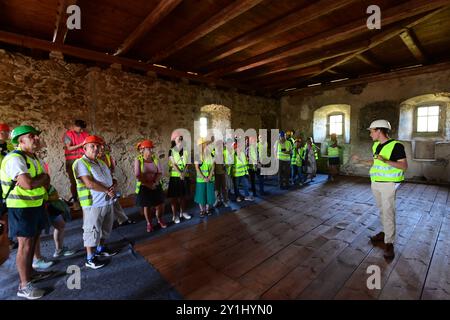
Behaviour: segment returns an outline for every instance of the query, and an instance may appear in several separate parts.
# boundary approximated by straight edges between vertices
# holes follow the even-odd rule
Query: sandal
[[[206,216],[206,212],[205,211],[201,211],[200,213],[200,217],[203,218]]]

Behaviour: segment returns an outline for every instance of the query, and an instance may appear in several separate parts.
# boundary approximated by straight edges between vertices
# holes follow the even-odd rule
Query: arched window
[[[314,141],[321,143],[327,141],[331,133],[336,133],[343,143],[350,143],[350,114],[351,106],[346,104],[333,104],[320,107],[314,111],[313,132]]]

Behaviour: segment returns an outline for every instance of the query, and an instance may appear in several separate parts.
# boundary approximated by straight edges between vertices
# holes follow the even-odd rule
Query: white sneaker
[[[54,265],[54,262],[52,261],[50,261],[44,258],[40,259],[33,259],[32,267],[35,269],[47,269]]]
[[[180,218],[177,216],[172,219],[172,220],[175,224],[179,224],[180,222]]]
[[[252,196],[248,196],[244,198],[244,200],[249,201],[254,201],[254,198]]]
[[[28,282],[26,286],[22,288],[21,289],[19,285],[19,288],[17,292],[17,296],[32,300],[37,299],[38,299],[44,296],[45,292],[45,291],[41,289],[35,288],[31,282]]]
[[[53,257],[58,258],[56,257],[67,256],[75,255],[76,251],[68,249],[67,247],[64,247],[60,249],[55,251],[53,255]]]
[[[228,207],[226,208],[230,207],[230,205],[228,201],[224,201],[223,203],[225,207]]]
[[[191,215],[187,214],[189,213],[184,212],[179,215],[181,216],[185,219],[187,220],[191,219]]]

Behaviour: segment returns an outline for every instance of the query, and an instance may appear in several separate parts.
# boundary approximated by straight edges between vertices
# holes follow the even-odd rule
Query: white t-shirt
[[[20,155],[18,156],[8,156],[8,159],[5,164],[5,170],[6,174],[10,179],[15,180],[16,180],[19,175],[23,174],[28,173],[27,163],[24,158]],[[44,167],[40,160],[29,157],[28,157],[32,161],[37,171],[38,161],[43,169]]]
[[[93,161],[88,158],[84,155],[81,159],[91,164],[91,173],[88,169],[84,162],[80,160],[76,162],[75,170],[76,178],[79,178],[83,176],[90,176],[98,182],[108,188],[113,184],[112,176],[110,170],[105,163],[101,162]],[[101,207],[114,204],[114,200],[105,200],[106,193],[97,191],[91,189],[92,199],[93,200],[92,207]]]

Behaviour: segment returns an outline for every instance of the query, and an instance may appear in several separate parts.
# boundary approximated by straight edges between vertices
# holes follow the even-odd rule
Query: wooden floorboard
[[[367,178],[341,177],[334,183],[312,183],[300,189],[269,197],[264,201],[215,217],[206,219],[199,224],[169,233],[137,245],[136,249],[170,283],[187,299],[230,299],[234,300],[273,299],[450,299],[450,200],[448,187],[422,184],[403,183],[397,191],[397,237],[395,245],[396,258],[391,261],[384,260],[382,245],[374,247],[368,238],[381,230],[379,215]],[[374,265],[381,269],[381,289],[368,289],[367,284],[367,268]]]

